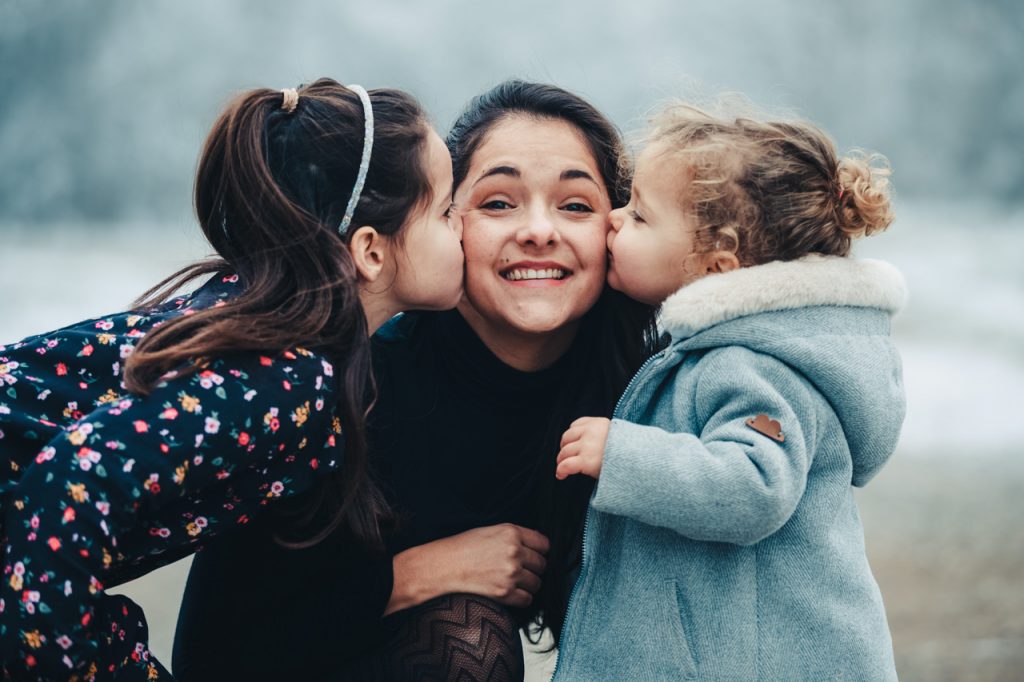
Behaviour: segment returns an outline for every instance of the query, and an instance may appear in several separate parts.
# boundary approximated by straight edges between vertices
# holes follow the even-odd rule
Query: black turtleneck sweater
[[[410,314],[388,324],[374,339],[374,360],[379,396],[370,419],[371,458],[375,475],[397,515],[397,525],[388,538],[390,554],[377,557],[334,537],[306,550],[286,550],[275,545],[265,524],[257,523],[195,556],[182,606],[175,643],[174,672],[185,680],[240,678],[251,679],[328,676],[345,656],[357,652],[371,639],[392,590],[391,555],[408,548],[478,527],[508,522],[542,530],[540,492],[553,476],[558,437],[568,425],[557,403],[566,397],[565,384],[582,369],[572,350],[548,369],[530,373],[517,371],[496,359],[457,312]],[[606,408],[585,396],[572,396],[574,415],[603,413]]]

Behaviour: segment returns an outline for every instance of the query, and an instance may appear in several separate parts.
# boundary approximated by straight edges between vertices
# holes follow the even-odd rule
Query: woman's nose
[[[552,216],[546,210],[534,210],[527,215],[527,222],[520,230],[518,234],[519,241],[526,244],[532,244],[538,246],[545,246],[555,244],[560,239],[556,224]]]

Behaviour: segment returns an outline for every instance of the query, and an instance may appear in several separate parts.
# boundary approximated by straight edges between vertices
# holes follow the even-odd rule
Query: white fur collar
[[[901,273],[888,263],[875,260],[857,260],[847,257],[810,255],[795,261],[777,261],[706,276],[682,288],[666,300],[661,311],[661,326],[675,337],[688,337],[701,330],[724,321],[756,313],[822,305],[830,305],[879,308],[894,313],[902,307],[906,298],[905,282]]]

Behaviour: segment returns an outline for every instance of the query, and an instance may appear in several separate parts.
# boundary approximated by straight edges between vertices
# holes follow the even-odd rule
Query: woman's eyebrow
[[[581,169],[569,169],[562,172],[560,176],[560,180],[563,181],[575,179],[584,179],[592,182],[600,187],[600,185],[589,172]]]
[[[497,166],[490,169],[484,173],[474,182],[474,186],[484,179],[496,175],[506,175],[517,179],[521,177],[521,172],[515,167],[504,165],[506,166]]]

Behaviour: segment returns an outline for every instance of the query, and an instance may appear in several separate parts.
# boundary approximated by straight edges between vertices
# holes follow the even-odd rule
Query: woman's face
[[[543,334],[571,327],[598,301],[606,278],[606,237],[611,203],[596,162],[580,132],[565,121],[513,115],[494,125],[473,155],[466,177],[455,192],[455,204],[463,223],[463,245],[466,261],[465,297],[461,306],[469,305],[496,333]]]

